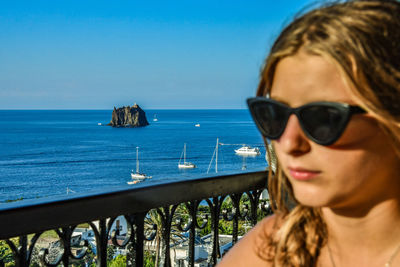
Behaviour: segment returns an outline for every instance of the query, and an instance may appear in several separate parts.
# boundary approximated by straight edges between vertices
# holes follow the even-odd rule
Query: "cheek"
[[[372,138],[363,139],[365,141],[358,140],[358,146],[354,146],[344,149],[323,148],[318,152],[314,158],[318,158],[319,164],[326,176],[326,181],[333,188],[342,191],[342,194],[359,192],[371,194],[379,188],[387,188],[399,183],[396,173],[398,173],[400,164],[399,160],[391,144],[383,133],[378,133]]]
[[[336,177],[334,179],[350,179],[355,176],[362,177],[369,176],[373,173],[384,171],[385,167],[393,170],[394,166],[400,162],[392,145],[377,123],[373,118],[357,117],[350,121],[348,126],[343,134],[336,143],[330,146],[322,146],[309,141],[310,149],[305,153],[296,155],[292,154],[288,154],[283,151],[277,141],[271,141],[277,155],[280,165],[285,169],[289,163],[294,162],[304,163],[309,167],[315,167],[315,169],[323,171],[327,175]],[[400,168],[396,165],[396,169]]]
[[[370,118],[365,118],[356,120],[351,123],[337,143],[327,148],[325,152],[320,154],[323,159],[326,155],[325,161],[335,160],[343,165],[343,168],[349,171],[349,173],[364,174],[370,174],[376,173],[377,170],[385,172],[386,167],[387,168],[393,169],[399,161],[394,148],[392,144],[374,119]]]
[[[337,142],[330,146],[331,148],[338,149],[358,149],[363,148],[370,143],[371,139],[384,138],[382,139],[386,140],[386,138],[375,119],[368,117],[355,116],[351,119],[345,130],[342,135]]]
[[[362,150],[346,150],[348,151],[340,150],[333,150],[325,153],[321,153],[319,157],[319,162],[322,163],[321,169],[327,176],[332,178],[332,182],[339,181],[343,181],[350,184],[359,180],[363,180],[366,175],[365,174],[371,175],[372,174],[369,169],[371,166],[375,166],[376,160],[377,159],[376,154],[372,153],[372,154]]]

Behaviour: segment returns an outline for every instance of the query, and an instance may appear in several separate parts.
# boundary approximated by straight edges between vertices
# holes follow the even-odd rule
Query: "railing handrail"
[[[62,196],[6,203],[0,205],[0,239],[8,238],[81,223],[107,218],[124,214],[144,212],[154,208],[195,200],[199,200],[218,196],[250,191],[266,187],[268,172],[264,171],[253,172],[207,177],[163,183],[141,183],[131,187],[122,187],[107,191],[103,190],[90,193],[80,193]]]

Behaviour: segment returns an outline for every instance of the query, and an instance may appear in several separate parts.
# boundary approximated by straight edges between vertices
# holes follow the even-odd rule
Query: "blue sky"
[[[272,0],[256,1],[209,0],[195,1],[87,1],[63,0],[33,1],[1,0],[0,8],[0,109],[111,109],[115,106],[131,105],[136,102],[144,109],[229,108],[245,108],[245,98],[254,94],[261,66],[271,43],[282,28],[300,9],[314,1],[301,0],[279,1]]]

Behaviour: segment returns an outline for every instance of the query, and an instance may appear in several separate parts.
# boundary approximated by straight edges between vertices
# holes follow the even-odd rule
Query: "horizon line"
[[[113,108],[109,109],[78,109],[80,108],[74,109],[51,109],[53,108],[45,109],[1,109],[0,107],[0,111],[104,111],[113,110]],[[141,109],[145,111],[148,110],[247,110],[247,108],[149,108],[147,109]]]

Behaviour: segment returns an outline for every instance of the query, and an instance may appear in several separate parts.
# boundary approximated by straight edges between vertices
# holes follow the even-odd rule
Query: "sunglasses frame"
[[[295,114],[304,133],[308,138],[317,144],[327,146],[332,144],[336,142],[340,137],[343,133],[350,119],[353,114],[361,114],[367,112],[359,106],[351,105],[346,103],[336,102],[326,102],[322,101],[318,102],[313,102],[294,108],[292,108],[285,104],[275,100],[269,98],[263,97],[252,97],[247,99],[247,102],[250,112],[255,123],[262,135],[268,139],[275,140],[281,137],[285,130],[287,125],[288,120],[291,114]],[[324,106],[337,109],[341,112],[344,118],[338,126],[340,130],[333,136],[329,139],[325,140],[319,140],[311,135],[305,126],[302,118],[300,114],[303,109],[311,107],[313,106]],[[273,136],[267,134],[267,133],[259,121],[258,114],[256,114],[255,106],[260,103],[277,105],[285,109],[286,111],[285,123],[279,133]]]

